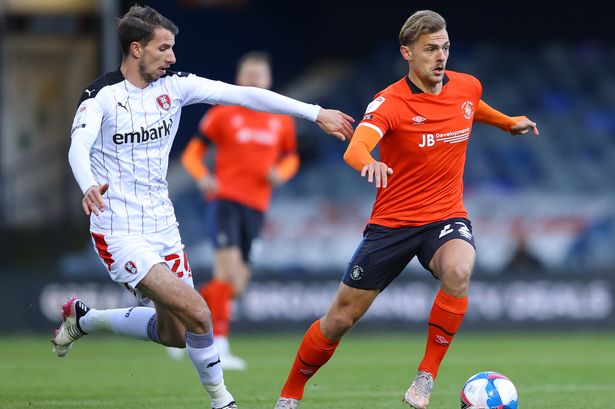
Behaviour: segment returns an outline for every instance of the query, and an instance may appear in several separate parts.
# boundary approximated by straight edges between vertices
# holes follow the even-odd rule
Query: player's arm
[[[482,100],[480,100],[477,107],[474,118],[475,121],[484,123],[495,126],[507,132],[514,134],[526,134],[531,129],[534,135],[538,136],[539,134],[536,123],[533,122],[525,116],[510,117],[498,111],[487,104]]]
[[[204,159],[208,150],[208,144],[199,136],[195,136],[190,141],[184,150],[181,157],[181,162],[186,170],[196,182],[197,185],[200,190],[205,193],[215,193],[218,189],[218,185],[216,179],[209,171],[204,163]]]
[[[319,105],[308,104],[282,95],[269,90],[259,88],[233,85],[221,82],[217,82],[220,89],[218,100],[214,103],[222,104],[243,106],[258,111],[290,115],[316,122],[323,131],[342,140],[352,137],[353,132],[352,123],[354,119],[341,111],[321,108]]]
[[[84,101],[79,107],[73,123],[71,135],[71,142],[68,154],[69,163],[74,176],[84,196],[82,200],[82,207],[85,214],[89,216],[93,212],[97,215],[104,210],[104,202],[102,196],[108,189],[108,183],[100,184],[96,181],[92,172],[90,156],[90,151],[100,130],[102,119],[102,111],[99,103],[92,99]]]
[[[275,186],[282,185],[295,176],[299,169],[300,165],[300,160],[299,155],[295,152],[291,152],[284,155],[277,164],[272,167],[269,173],[268,178],[269,182]]]
[[[387,187],[388,178],[394,171],[384,163],[376,161],[372,156],[371,152],[379,142],[381,138],[380,134],[374,129],[368,126],[359,125],[356,129],[347,149],[344,155],[344,159],[347,164],[356,170],[360,172],[362,177],[366,176],[369,183],[375,182],[377,188],[383,188]]]

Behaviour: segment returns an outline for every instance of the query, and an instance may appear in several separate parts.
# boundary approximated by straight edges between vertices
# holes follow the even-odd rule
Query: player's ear
[[[410,61],[412,60],[412,53],[409,46],[403,45],[401,45],[400,48],[400,52],[402,56],[405,60]]]
[[[130,44],[130,52],[132,56],[136,58],[140,58],[142,53],[141,49],[141,45],[136,41],[135,41]]]

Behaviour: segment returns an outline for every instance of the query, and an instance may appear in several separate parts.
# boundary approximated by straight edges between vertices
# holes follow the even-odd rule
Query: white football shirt
[[[169,198],[166,178],[170,150],[178,128],[182,106],[197,103],[242,105],[252,109],[293,115],[315,121],[321,107],[304,103],[258,88],[240,87],[182,72],[170,72],[143,89],[133,86],[118,70],[104,75],[87,87],[80,101],[71,131],[72,140],[69,155],[70,164],[81,189],[84,193],[93,185],[109,184],[109,189],[103,197],[105,204],[105,211],[96,216],[93,212],[90,217],[90,231],[102,234],[143,234],[160,231],[177,224],[172,204]]]

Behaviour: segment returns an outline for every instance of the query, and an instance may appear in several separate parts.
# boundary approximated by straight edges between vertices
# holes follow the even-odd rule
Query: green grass
[[[69,409],[106,408],[131,409],[208,408],[209,401],[199,383],[189,360],[173,361],[160,346],[151,343],[92,335],[77,343],[66,358],[58,359],[51,351],[51,344],[44,337],[18,337],[3,335],[0,340],[0,408],[56,408]],[[615,333],[520,333],[495,334],[461,332],[457,337],[442,366],[432,397],[431,409],[459,409],[459,389],[469,376],[483,370],[498,370],[509,376],[518,387],[521,409],[573,408],[598,409],[615,407]],[[413,376],[424,349],[424,335],[379,334],[370,336],[356,332],[346,337],[329,363],[310,380],[301,409],[377,409],[404,408],[400,400]],[[272,409],[298,346],[299,335],[244,335],[233,338],[233,351],[248,361],[249,371],[225,373],[226,382],[242,409]]]

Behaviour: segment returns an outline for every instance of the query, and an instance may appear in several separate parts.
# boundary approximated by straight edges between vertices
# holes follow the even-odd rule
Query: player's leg
[[[160,316],[164,316],[165,312],[173,315],[185,328],[185,343],[188,354],[198,374],[202,384],[210,395],[213,408],[232,407],[234,399],[225,386],[218,352],[214,342],[209,309],[201,296],[188,284],[175,275],[166,264],[158,264],[140,281],[137,287],[141,294],[153,301]]]
[[[276,408],[293,408],[303,397],[306,382],[323,366],[327,363],[334,353],[341,339],[365,313],[379,293],[379,290],[365,290],[352,288],[341,282],[337,293],[326,315],[312,324],[304,336],[285,384],[282,390],[280,399]]]
[[[413,257],[415,251],[411,238],[412,232],[408,230],[394,229],[370,225],[365,231],[363,240],[349,263],[341,285],[326,315],[311,326],[305,334],[275,409],[295,409],[303,396],[305,384],[311,376],[330,359],[341,339],[364,314],[377,296],[383,290],[397,277]]]
[[[429,244],[424,251],[418,255],[424,266],[428,262],[428,267],[435,277],[440,279],[440,289],[436,295],[429,317],[427,342],[424,356],[418,367],[418,373],[405,395],[404,400],[415,408],[422,409],[427,407],[433,386],[433,381],[437,377],[440,365],[454,337],[464,318],[468,302],[467,298],[469,282],[475,259],[474,244],[469,221],[460,219],[445,222],[436,229],[437,236],[427,240]]]
[[[204,284],[199,290],[207,302],[211,310],[215,336],[215,341],[220,352],[223,368],[233,370],[243,370],[247,366],[244,360],[231,353],[229,343],[230,326],[232,313],[232,300],[242,295],[251,277],[251,271],[249,265],[249,258],[253,240],[258,236],[263,220],[263,213],[231,201],[218,201],[215,206],[215,231],[213,237],[214,246],[216,250],[214,254],[214,266],[212,280]]]
[[[156,324],[157,319],[155,308],[143,306],[127,308],[100,310],[89,307],[82,301],[75,297],[71,297],[60,310],[64,321],[52,340],[56,354],[61,357],[65,355],[76,340],[87,334],[100,331],[110,331],[119,335],[126,336],[141,340],[150,340],[161,343]],[[162,261],[157,251],[147,238],[139,235],[107,236],[92,233],[92,242],[101,261],[114,281],[124,286],[136,295],[134,288],[137,283],[145,276],[152,266]]]

